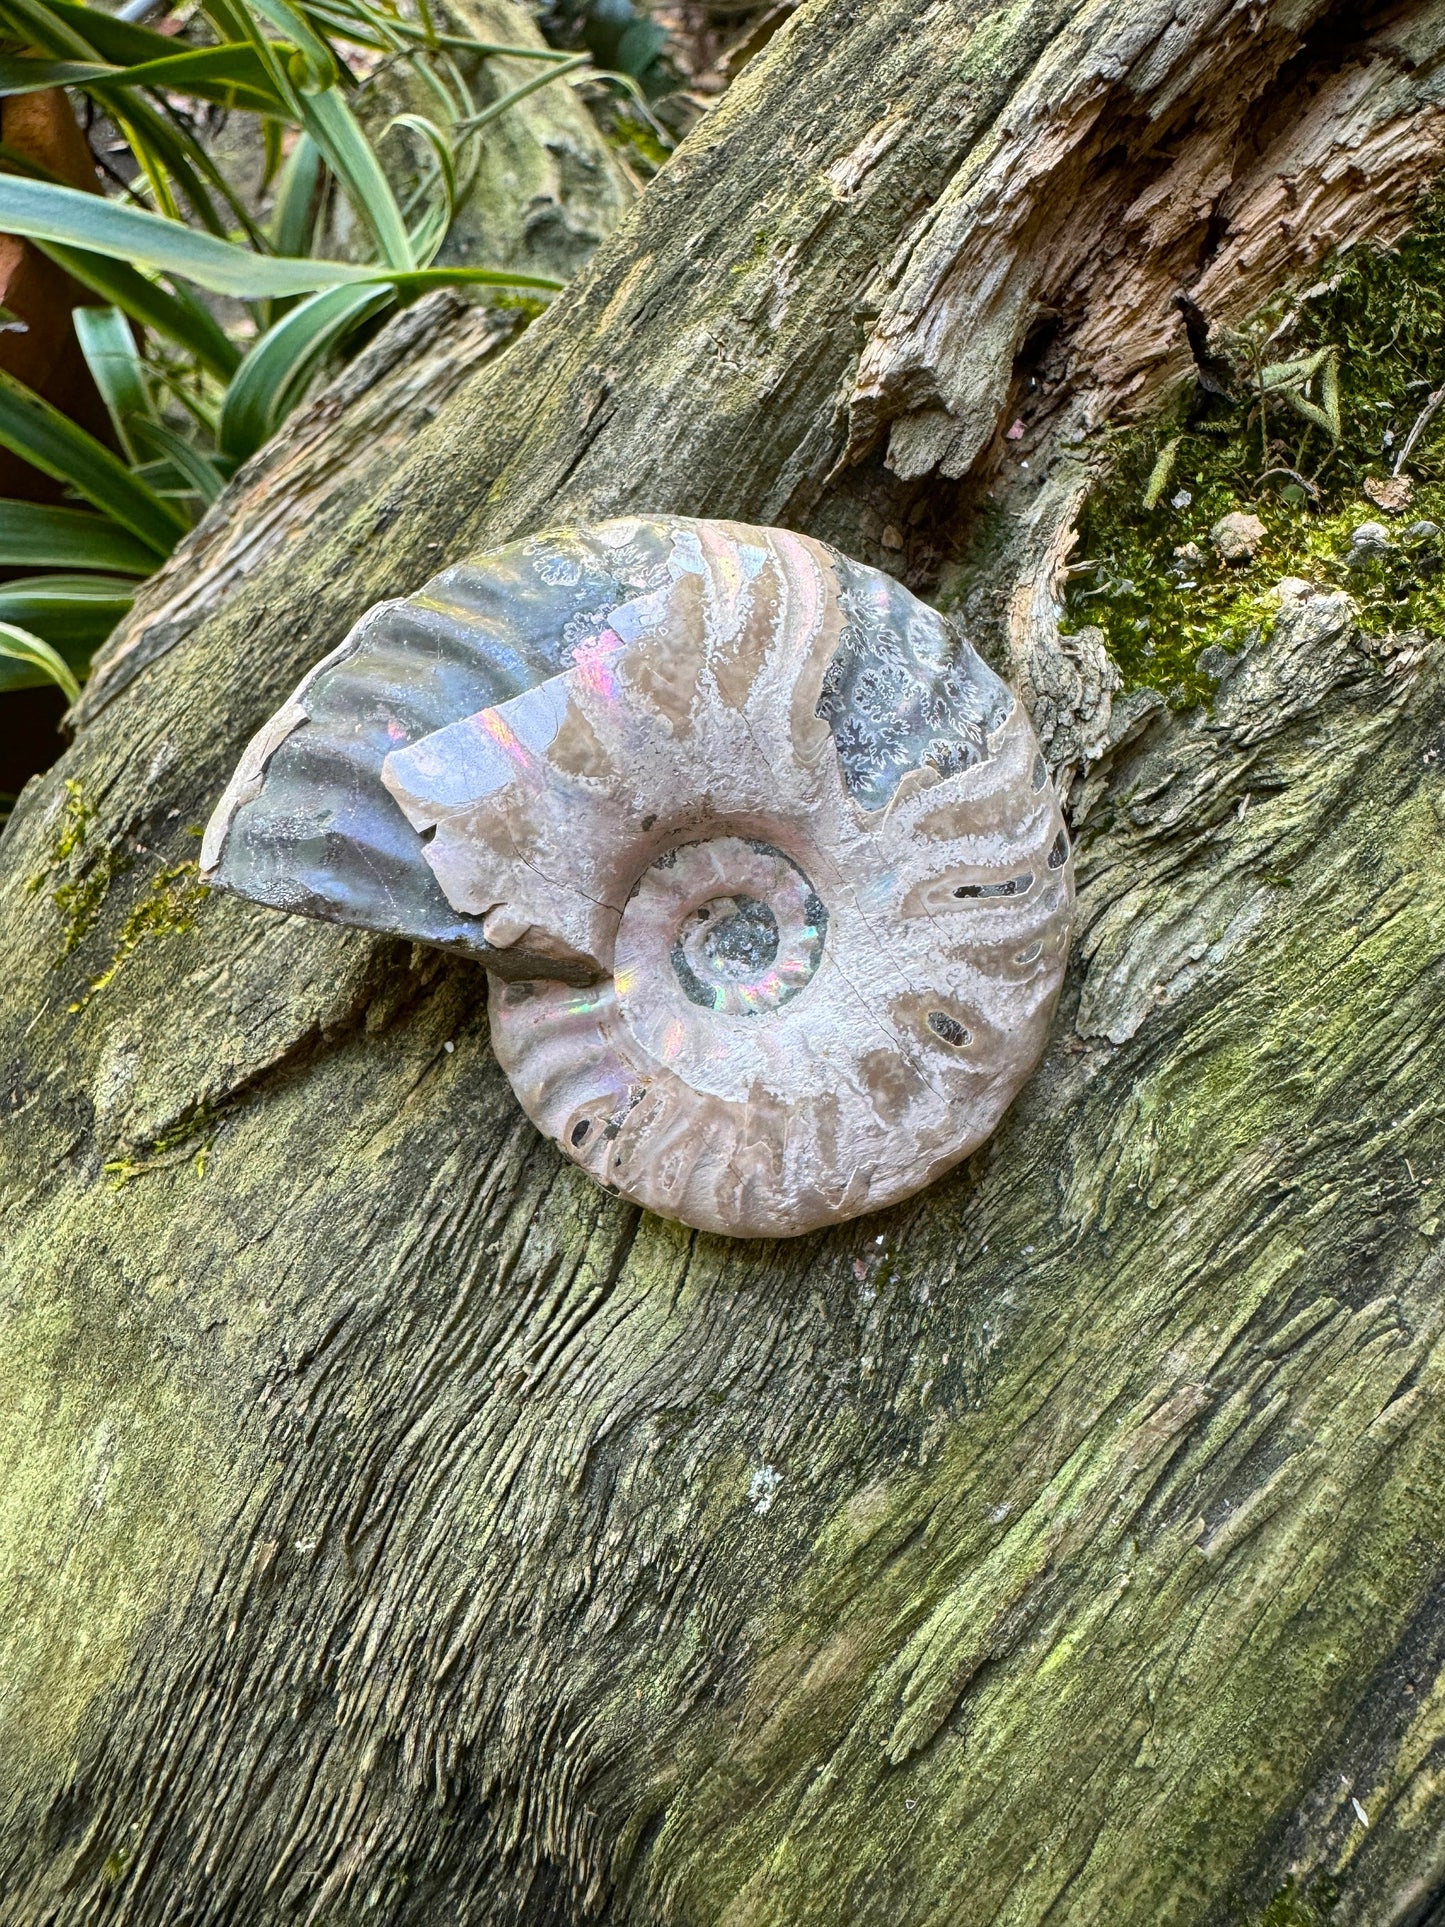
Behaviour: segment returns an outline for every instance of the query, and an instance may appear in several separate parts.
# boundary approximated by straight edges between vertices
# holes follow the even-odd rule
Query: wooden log
[[[1176,289],[1237,320],[1343,240],[1396,233],[1439,160],[1445,6],[1331,7],[1322,0],[808,4],[757,57],[549,314],[476,368],[445,305],[409,317],[237,481],[109,647],[66,762],[27,791],[0,846],[0,1427],[0,1894],[17,1924],[113,1922],[881,1923],[1424,1923],[1445,1885],[1440,1225],[1441,657],[1435,641],[1365,647],[1342,597],[1293,597],[1206,714],[1118,702],[1109,664],[1057,632],[1057,580],[1097,424],[1144,407],[1188,361]],[[1029,694],[1076,815],[1081,927],[1050,1054],[995,1138],[961,1173],[887,1215],[774,1245],[694,1236],[608,1198],[535,1136],[490,1057],[481,977],[465,964],[198,893],[194,836],[249,733],[363,608],[467,552],[568,517],[647,509],[791,523],[930,588],[965,557],[979,583],[969,621]]]

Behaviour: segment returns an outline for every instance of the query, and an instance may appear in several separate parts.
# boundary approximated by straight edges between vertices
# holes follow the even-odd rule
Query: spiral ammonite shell
[[[798,1233],[906,1198],[987,1138],[1040,1055],[1065,964],[1073,891],[1069,845],[1052,785],[1023,707],[951,625],[890,578],[796,533],[726,523],[657,517],[551,532],[444,571],[414,597],[374,608],[251,744],[208,830],[202,868],[214,882],[265,902],[471,951],[491,970],[495,1053],[533,1122],[609,1189],[693,1227],[747,1237]]]

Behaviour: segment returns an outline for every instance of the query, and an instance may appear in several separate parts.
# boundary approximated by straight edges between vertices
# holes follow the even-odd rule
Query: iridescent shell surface
[[[1068,838],[1029,720],[1010,691],[947,622],[890,578],[797,534],[730,523],[656,517],[548,533],[444,571],[413,597],[375,607],[251,743],[208,829],[202,868],[214,883],[267,903],[471,952],[492,972],[492,1035],[498,1059],[535,1124],[608,1188],[692,1227],[747,1237],[798,1233],[898,1201],[950,1168],[988,1137],[1040,1055],[1065,965],[1073,892]]]

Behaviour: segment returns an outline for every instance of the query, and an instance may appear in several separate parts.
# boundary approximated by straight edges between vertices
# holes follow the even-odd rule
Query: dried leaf
[[[1413,498],[1414,485],[1408,476],[1402,474],[1385,479],[1370,477],[1363,482],[1363,491],[1370,501],[1388,514],[1398,515],[1409,507]]]

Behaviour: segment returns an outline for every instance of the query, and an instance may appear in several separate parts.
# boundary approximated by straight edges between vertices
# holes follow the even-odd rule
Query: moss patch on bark
[[[1367,633],[1445,627],[1445,406],[1429,404],[1445,381],[1445,192],[1437,190],[1422,204],[1414,231],[1390,250],[1354,249],[1302,296],[1275,303],[1248,330],[1209,334],[1198,376],[1156,420],[1116,436],[1105,477],[1093,492],[1082,519],[1066,600],[1071,626],[1097,625],[1131,687],[1155,686],[1177,707],[1208,698],[1214,681],[1201,658],[1212,647],[1234,652],[1273,620],[1272,585],[1286,575],[1351,590]],[[1239,510],[1258,516],[1266,532],[1251,563],[1232,568],[1218,556],[1209,532],[1222,517]],[[1400,474],[1410,483],[1409,500],[1392,513],[1369,494],[1382,492],[1422,417]],[[1351,535],[1365,521],[1389,525],[1389,547],[1354,545]],[[1323,351],[1328,357],[1309,377],[1264,379],[1269,371],[1309,362]],[[1315,415],[1330,415],[1331,360],[1338,384],[1338,439]]]

